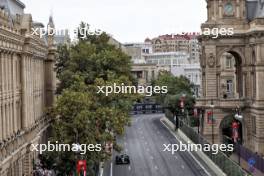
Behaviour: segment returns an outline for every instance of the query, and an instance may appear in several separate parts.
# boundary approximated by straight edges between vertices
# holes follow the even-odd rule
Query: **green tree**
[[[192,91],[194,86],[187,78],[183,76],[177,77],[174,76],[170,73],[166,71],[161,71],[163,72],[160,72],[158,77],[157,79],[153,81],[153,85],[158,86],[167,86],[168,92],[167,94],[159,94],[155,95],[156,97],[157,102],[163,105],[166,109],[166,116],[170,118],[174,118],[177,114],[181,114],[182,112],[181,111],[180,102],[184,94],[184,109],[191,114],[193,107],[195,103],[195,98],[193,97],[193,93]]]
[[[60,85],[57,89],[56,91],[58,94],[62,92],[62,90],[64,87],[68,87],[71,85],[70,81],[67,80],[67,78],[73,76],[74,74],[68,70],[67,70],[70,59],[70,49],[65,45],[58,45],[57,49],[58,55],[57,59],[56,57],[55,69],[57,78],[61,81],[59,85]]]
[[[49,139],[54,143],[71,144],[75,143],[84,144],[102,144],[102,151],[98,152],[88,152],[82,155],[72,152],[59,152],[45,153],[42,158],[53,158],[54,163],[46,163],[50,165],[55,165],[54,169],[58,172],[58,175],[63,175],[71,173],[76,168],[76,161],[81,158],[86,160],[89,166],[95,166],[98,162],[103,161],[109,158],[109,154],[105,152],[104,148],[106,142],[114,143],[114,134],[123,134],[125,125],[129,124],[129,113],[133,102],[137,97],[137,95],[125,94],[116,94],[112,93],[107,96],[103,94],[97,94],[98,86],[103,86],[107,85],[120,84],[131,85],[133,80],[130,73],[131,67],[130,57],[123,53],[120,48],[116,48],[115,46],[108,43],[109,37],[105,32],[100,35],[88,36],[84,38],[79,35],[79,42],[69,48],[62,46],[58,48],[58,59],[56,66],[57,76],[59,80],[58,97],[56,104],[50,113],[54,120],[52,124],[52,137]],[[94,175],[91,168],[88,167],[90,175]],[[83,22],[81,26],[85,25]]]
[[[165,71],[161,71],[159,74],[157,79],[153,81],[153,85],[158,86],[167,86],[168,92],[167,94],[159,94],[155,95],[158,102],[162,104],[166,101],[165,100],[166,96],[173,95],[179,95],[183,94],[190,95],[192,96],[193,94],[192,89],[193,91],[194,86],[187,78],[183,76],[177,77],[173,76],[170,72]]]

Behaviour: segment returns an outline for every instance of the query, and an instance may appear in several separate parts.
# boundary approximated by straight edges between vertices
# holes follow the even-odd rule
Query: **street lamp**
[[[197,131],[199,135],[200,131],[200,129],[199,131],[200,125],[200,118],[202,111],[201,109],[195,108],[194,111],[194,116],[197,120],[198,118],[197,128],[198,126]]]
[[[213,110],[215,106],[213,102],[213,100],[211,100],[210,109],[211,107],[211,113],[212,111],[211,116],[211,120],[212,134],[212,144],[214,144],[214,115]]]
[[[241,122],[242,122],[243,118],[243,116],[241,114],[237,113],[235,115],[235,119],[236,119]]]
[[[200,133],[203,129],[204,123],[204,119],[205,109],[203,108],[202,107],[199,111],[198,118],[199,116],[199,120],[198,123],[199,121],[198,126],[199,124],[198,129],[198,133]]]
[[[234,118],[240,122],[240,125],[242,125],[243,119],[243,115],[242,117],[241,111],[239,106],[237,106],[236,113],[234,117]],[[241,143],[242,145],[242,140],[243,138],[241,135]]]
[[[236,113],[234,117],[236,117],[234,118],[240,122],[240,125],[242,125],[243,117],[241,114],[239,105],[236,110]],[[238,144],[237,146],[239,147],[238,156],[238,163],[240,166],[240,158],[241,148]],[[240,140],[241,138],[240,142],[242,146],[243,143],[243,138],[241,135]],[[233,130],[237,130],[237,134],[238,132],[239,128],[238,128],[240,126],[238,124],[238,127],[237,126],[238,129],[237,129],[233,129]],[[238,143],[239,145],[239,141],[236,141],[236,145]],[[238,135],[239,137],[239,134]]]
[[[185,104],[184,103],[186,95],[185,93],[182,93],[180,104],[180,106],[182,110],[182,114],[184,119],[185,119],[184,114],[184,108]]]

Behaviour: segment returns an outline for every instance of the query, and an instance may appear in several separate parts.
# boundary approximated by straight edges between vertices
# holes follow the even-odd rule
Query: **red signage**
[[[232,121],[232,137],[235,143],[238,141],[239,135],[238,131],[239,125],[239,123],[238,123],[234,121],[233,123]]]
[[[87,170],[86,165],[86,160],[79,160],[77,163],[77,172],[78,174],[83,173],[83,175],[86,175],[86,168]]]
[[[233,130],[234,129],[238,129],[239,128],[239,124],[237,122],[233,122],[232,125]]]
[[[208,124],[213,124],[214,122],[213,112],[212,111],[208,111],[207,114],[207,120]]]

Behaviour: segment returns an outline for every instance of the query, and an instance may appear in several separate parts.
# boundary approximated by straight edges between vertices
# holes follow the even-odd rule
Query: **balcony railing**
[[[234,109],[238,107],[242,108],[249,105],[249,103],[246,99],[242,98],[237,98],[221,99],[223,98],[217,99],[211,99],[199,98],[198,100],[197,98],[196,105],[198,107],[210,107],[211,101],[213,100],[214,105],[217,107],[223,108]]]

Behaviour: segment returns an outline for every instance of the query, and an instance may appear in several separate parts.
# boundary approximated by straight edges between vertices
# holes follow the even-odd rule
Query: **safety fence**
[[[204,152],[220,169],[229,176],[242,176],[247,175],[249,174],[245,171],[236,163],[228,157],[231,153],[224,153],[220,151],[216,154],[213,154],[213,151],[209,150],[210,151],[204,151]],[[210,144],[206,139],[199,134],[192,128],[187,125],[186,124],[183,120],[181,120],[180,116],[178,116],[180,119],[180,124],[179,128],[184,132],[186,136],[196,144],[201,144],[202,146]],[[175,123],[174,120],[174,118],[170,117],[167,118],[173,123]]]
[[[235,145],[235,150],[238,156],[242,158],[250,164],[254,166],[254,168],[255,168],[264,173],[264,158],[256,153],[254,153],[248,149],[243,146],[238,144],[239,145]]]
[[[134,103],[131,113],[134,114],[143,114],[158,113],[163,113],[164,111],[163,107],[161,105],[153,103],[136,103],[135,105]]]

